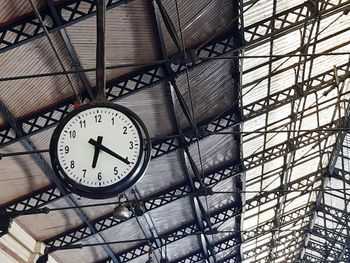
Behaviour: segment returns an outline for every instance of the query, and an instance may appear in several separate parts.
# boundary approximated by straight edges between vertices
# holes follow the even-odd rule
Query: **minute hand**
[[[120,160],[127,164],[131,164],[130,163],[127,159],[122,157],[113,151],[103,145],[92,139],[90,139],[89,142],[90,144],[94,145],[94,146],[99,148],[103,151]]]

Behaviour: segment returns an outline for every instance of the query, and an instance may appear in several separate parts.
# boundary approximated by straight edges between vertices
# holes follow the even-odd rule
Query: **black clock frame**
[[[77,195],[93,199],[102,199],[114,197],[128,189],[138,181],[145,172],[149,163],[151,155],[151,144],[148,132],[146,127],[142,120],[133,112],[126,107],[106,101],[93,101],[93,102],[83,105],[69,113],[64,118],[55,129],[50,142],[50,156],[53,169],[57,177],[64,187]],[[125,114],[134,124],[140,137],[140,153],[136,165],[125,178],[109,186],[97,187],[90,187],[80,184],[69,177],[64,171],[58,160],[57,151],[58,140],[62,131],[68,122],[80,112],[96,107],[103,108],[111,108]]]

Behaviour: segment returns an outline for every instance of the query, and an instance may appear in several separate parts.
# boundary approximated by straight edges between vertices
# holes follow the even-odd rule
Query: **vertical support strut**
[[[201,182],[198,172],[194,166],[194,163],[185,145],[184,137],[180,125],[178,117],[180,111],[175,106],[176,98],[178,98],[182,109],[192,127],[193,123],[186,104],[177,88],[175,78],[170,76],[174,75],[171,69],[169,61],[165,65],[165,71],[167,76],[169,93],[170,93],[171,102],[170,102],[177,128],[180,134],[180,138],[182,146],[180,150],[181,158],[186,168],[186,175],[190,186],[190,190],[193,192],[197,190],[193,182],[192,177],[200,179],[197,181]],[[154,18],[154,23],[156,26],[157,36],[161,47],[161,51],[163,59],[168,59],[163,37],[161,26],[161,21],[162,17],[166,21],[166,25],[172,24],[169,17],[166,13],[165,9],[161,6],[159,6],[160,1],[153,0],[152,3]],[[199,229],[204,232],[211,223],[199,198],[195,196],[190,196],[192,209],[194,213]],[[216,262],[215,253],[213,248],[206,234],[200,234],[199,242],[202,249],[202,253],[205,259],[213,258],[214,262]],[[174,31],[169,33],[172,35],[178,35]],[[166,26],[168,30],[173,27]],[[203,186],[199,186],[200,189]]]
[[[106,7],[105,0],[98,0],[97,5],[97,14],[96,18],[97,18],[96,22],[97,32],[97,36],[96,59],[96,78],[97,90],[98,96],[105,97],[106,74],[105,73],[105,34],[106,24],[105,20],[106,14]]]

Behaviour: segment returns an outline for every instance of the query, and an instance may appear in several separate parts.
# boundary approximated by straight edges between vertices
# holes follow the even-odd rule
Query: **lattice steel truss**
[[[207,246],[203,244],[201,248],[175,261],[185,263],[202,261],[224,250],[228,254],[219,262],[241,262],[240,254],[250,262],[278,262],[282,260],[289,262],[350,262],[349,242],[349,206],[350,173],[348,163],[350,157],[347,153],[350,148],[345,142],[340,153],[337,166],[329,175],[325,172],[330,167],[322,167],[317,171],[286,182],[283,189],[279,187],[266,192],[257,193],[253,198],[245,200],[243,208],[240,193],[235,195],[234,202],[215,211],[207,211],[207,221],[195,221],[170,230],[156,238],[119,253],[116,256],[120,262],[126,262],[148,253],[152,250],[159,248],[159,242],[164,245],[177,241],[187,235],[200,235],[212,229],[203,226],[208,224],[213,227],[229,219],[236,218],[238,223],[242,214],[260,208],[277,200],[276,211],[281,212],[281,216],[258,224],[254,229],[231,234],[218,241],[212,242],[206,239]],[[192,59],[183,63],[176,63],[176,57],[168,57],[163,49],[163,58],[168,59],[166,63],[145,67],[131,73],[127,76],[109,81],[106,87],[107,98],[111,101],[116,101],[125,96],[131,96],[139,91],[150,88],[160,83],[175,85],[177,78],[186,72],[186,66],[190,71],[207,62],[204,58],[238,54],[243,50],[251,50],[269,42],[273,44],[276,39],[294,31],[312,28],[320,21],[336,14],[350,11],[350,0],[323,1],[319,0],[311,0],[245,27],[240,20],[243,35],[238,34],[237,29],[224,32],[207,44],[190,47],[185,52],[194,55]],[[239,130],[240,125],[288,105],[293,105],[308,98],[316,93],[327,92],[335,85],[335,81],[343,82],[350,77],[349,63],[342,64],[306,79],[300,77],[314,61],[315,57],[303,57],[297,63],[280,70],[271,71],[273,62],[278,62],[280,58],[272,58],[244,72],[239,68],[240,74],[248,73],[265,66],[270,68],[269,74],[237,88],[243,88],[258,84],[290,69],[297,71],[297,81],[276,92],[268,92],[266,96],[247,104],[235,105],[221,113],[219,117],[208,119],[198,124],[198,133],[191,127],[184,129],[178,128],[178,133],[152,142],[152,160],[175,151],[180,152],[185,163],[186,149],[192,145],[216,132]],[[229,164],[224,164],[214,170],[206,172],[202,181],[199,177],[191,176],[185,181],[153,195],[144,204],[146,212],[170,204],[185,195],[194,203],[209,189],[226,180],[232,180],[240,187],[240,179],[243,174],[279,158],[285,158],[283,167],[260,174],[261,178],[283,177],[297,165],[319,158],[329,155],[335,145],[327,145],[323,142],[338,135],[336,129],[344,126],[345,118],[339,118],[318,127],[315,131],[300,132],[286,141],[267,147],[266,135],[264,148]],[[55,126],[68,113],[73,109],[74,99],[68,99],[60,104],[20,119],[18,123],[20,134],[10,125],[0,128],[0,148],[27,138]],[[50,32],[54,32],[95,15],[95,2],[91,0],[71,1],[41,9],[41,15]],[[37,19],[33,16],[27,16],[0,29],[0,52],[4,52],[43,36],[43,32]],[[56,186],[51,185],[2,206],[8,211],[23,211],[44,206],[64,196]],[[76,243],[94,234],[89,225],[83,224],[75,228],[46,240],[47,246],[62,247]],[[306,108],[293,110],[291,115],[280,121],[288,120],[289,127],[309,116],[315,114],[328,107],[339,107],[339,101],[329,103],[334,97]],[[305,196],[311,191],[320,190],[320,197],[315,201],[310,200],[307,204],[285,212],[283,205],[294,200],[280,190],[299,191],[300,197]],[[100,233],[126,221],[116,220],[111,213],[94,220],[91,224]],[[296,151],[310,147],[319,149],[294,160]],[[260,238],[267,238],[270,242],[263,242],[244,251],[239,251],[242,245],[256,242]],[[328,38],[309,39],[307,43],[307,50],[321,43],[326,42]],[[243,5],[242,1],[234,1],[238,6],[243,17],[244,10],[255,4],[254,0]],[[129,1],[108,0],[107,9],[115,8]],[[176,120],[177,111],[186,111],[174,107],[176,98],[171,96],[174,119]],[[330,192],[322,191],[328,186],[334,187],[335,184],[339,190]],[[83,100],[87,101],[91,94],[86,91],[83,95]],[[290,228],[297,229],[292,231],[282,231]],[[257,254],[266,256],[256,259]],[[347,29],[332,34],[344,33]],[[197,217],[206,215],[195,213]],[[339,94],[339,100],[345,97]],[[102,262],[111,262],[110,258]],[[160,40],[163,36],[158,31]],[[282,125],[274,128],[283,129]],[[237,187],[237,191],[245,189]],[[340,46],[331,48],[337,50]]]

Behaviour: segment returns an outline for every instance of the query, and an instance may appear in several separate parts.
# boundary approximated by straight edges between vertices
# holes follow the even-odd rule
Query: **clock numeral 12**
[[[97,123],[101,123],[102,116],[99,114],[94,116],[96,124]]]

